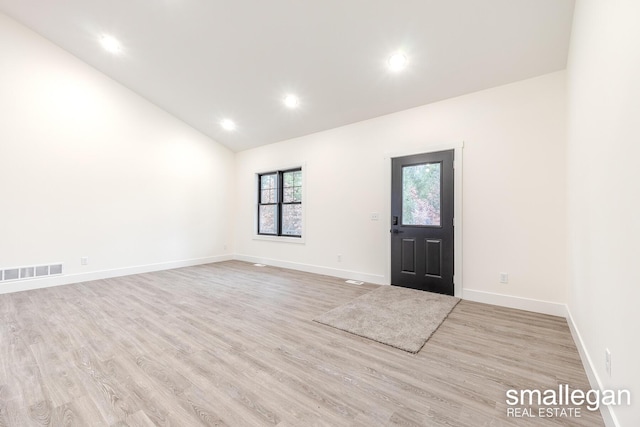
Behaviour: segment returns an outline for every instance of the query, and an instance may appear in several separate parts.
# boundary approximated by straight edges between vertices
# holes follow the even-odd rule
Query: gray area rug
[[[317,322],[395,347],[416,354],[445,319],[460,299],[455,297],[393,286],[382,286],[326,313],[312,320]]]

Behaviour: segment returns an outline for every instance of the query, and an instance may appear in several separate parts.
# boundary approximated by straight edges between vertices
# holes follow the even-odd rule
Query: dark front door
[[[395,285],[450,295],[454,294],[453,274],[454,270],[454,229],[453,225],[454,205],[454,172],[453,168],[454,150],[422,154],[392,159],[391,248],[391,283]]]

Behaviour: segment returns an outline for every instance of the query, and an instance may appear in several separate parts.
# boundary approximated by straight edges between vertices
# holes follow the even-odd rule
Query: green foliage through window
[[[258,226],[258,234],[281,236],[301,237],[302,233],[302,169],[297,169],[282,171],[276,171],[259,175]]]
[[[441,167],[441,163],[429,163],[402,167],[402,225],[441,226],[440,213]]]

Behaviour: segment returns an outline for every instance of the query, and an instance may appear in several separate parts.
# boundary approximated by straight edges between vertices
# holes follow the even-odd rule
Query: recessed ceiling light
[[[220,124],[225,130],[231,131],[235,129],[236,127],[235,123],[231,120],[229,119],[225,119],[221,121]]]
[[[119,41],[113,37],[105,34],[100,37],[100,42],[104,49],[112,53],[119,53],[121,50],[121,45]]]
[[[283,100],[284,104],[289,108],[296,108],[299,104],[299,100],[295,95],[291,94],[288,94]]]
[[[407,62],[407,58],[404,54],[399,52],[394,54],[389,57],[388,64],[391,70],[394,71],[399,71],[405,68]]]

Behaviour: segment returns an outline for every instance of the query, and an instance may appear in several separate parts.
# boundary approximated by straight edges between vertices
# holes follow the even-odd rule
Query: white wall
[[[640,233],[640,139],[638,135],[640,112],[640,28],[640,2],[627,0],[595,1],[579,0],[576,6],[568,69],[568,148],[569,282],[569,310],[582,341],[595,380],[606,389],[628,388],[632,390],[633,406],[615,408],[614,415],[620,426],[640,426],[640,414],[638,403],[640,396],[640,343],[637,330],[640,325],[640,271],[638,264]],[[605,347],[612,352],[612,371],[610,377],[605,370]]]
[[[230,229],[234,159],[233,153],[4,15],[0,15],[0,268],[63,261],[67,276],[56,279],[1,283],[0,292],[202,262],[232,251]],[[89,256],[89,266],[80,266],[81,256]]]
[[[430,146],[464,141],[463,198],[463,276],[466,297],[496,301],[496,294],[506,294],[511,297],[501,303],[518,305],[517,297],[559,303],[566,303],[566,285],[565,72],[552,74],[432,104],[319,133],[242,152],[236,154],[237,210],[236,251],[241,258],[384,283],[388,268],[386,243],[389,238],[388,187],[388,154],[428,150]],[[306,163],[306,240],[305,245],[253,240],[255,210],[255,172]],[[509,272],[509,285],[498,283],[498,272]],[[551,304],[546,307],[536,306],[540,310],[564,310],[564,306]],[[368,220],[371,212],[380,212],[381,220],[377,222]],[[337,254],[342,254],[342,262],[337,261]]]

